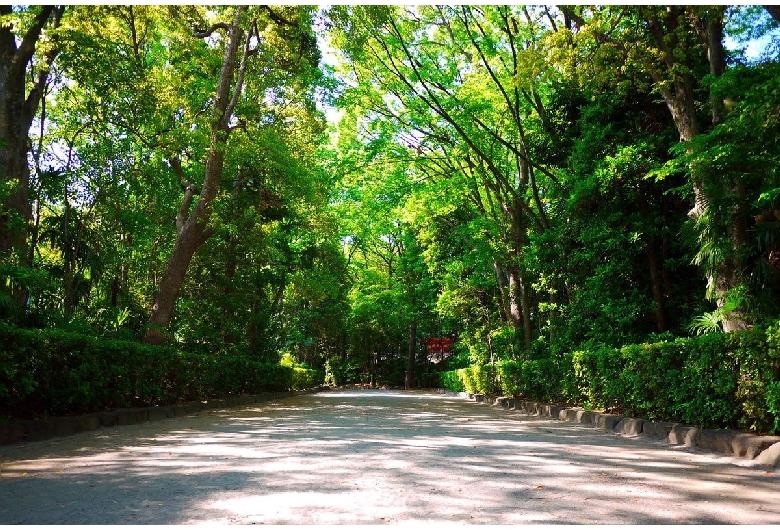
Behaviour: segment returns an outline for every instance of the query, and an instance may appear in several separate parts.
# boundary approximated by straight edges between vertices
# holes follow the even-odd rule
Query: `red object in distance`
[[[452,339],[447,337],[432,337],[424,340],[429,353],[439,352],[437,353],[451,353],[452,345]]]

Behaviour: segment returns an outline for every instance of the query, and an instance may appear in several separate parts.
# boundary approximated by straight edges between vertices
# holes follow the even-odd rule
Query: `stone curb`
[[[0,445],[40,441],[62,436],[66,436],[102,428],[127,425],[189,415],[205,410],[245,406],[293,396],[319,392],[322,388],[305,390],[282,392],[271,392],[253,395],[230,396],[225,398],[174,404],[175,405],[109,410],[75,417],[54,417],[42,420],[26,420],[0,425]]]
[[[555,418],[567,422],[588,425],[620,435],[633,437],[640,436],[655,440],[664,441],[673,445],[682,445],[742,458],[754,460],[758,464],[780,468],[780,436],[761,436],[749,433],[725,429],[713,430],[700,429],[694,426],[670,422],[657,422],[636,418],[625,417],[585,410],[581,408],[567,408],[545,403],[509,398],[440,390],[441,393],[452,395],[508,410],[520,411],[534,416]]]

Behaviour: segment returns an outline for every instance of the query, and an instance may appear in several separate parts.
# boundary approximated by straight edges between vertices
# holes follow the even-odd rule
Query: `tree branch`
[[[30,27],[24,36],[20,45],[13,56],[10,69],[12,73],[9,77],[13,78],[21,74],[25,69],[27,64],[32,58],[35,51],[36,45],[43,29],[55,8],[55,5],[46,5],[41,7],[41,11],[35,18],[34,24]]]
[[[295,27],[296,25],[295,23],[287,19],[283,16],[275,12],[267,5],[258,6],[265,10],[268,14],[269,18],[278,24],[290,27]]]
[[[206,38],[210,36],[218,29],[222,29],[226,31],[229,31],[231,27],[230,24],[223,22],[219,22],[214,24],[206,30],[202,30],[194,29],[192,34],[197,38]]]
[[[49,77],[51,67],[60,51],[59,47],[55,45],[45,53],[45,64],[38,74],[37,79],[25,101],[24,107],[26,126],[29,127],[32,122],[35,113],[39,103],[43,95],[44,89]],[[66,6],[57,6],[54,10],[52,16],[51,29],[58,28]]]

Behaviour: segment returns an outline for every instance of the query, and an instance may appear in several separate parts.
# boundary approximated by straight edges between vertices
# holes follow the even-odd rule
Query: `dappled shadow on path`
[[[333,392],[291,398],[262,406],[206,412],[202,415],[115,429],[99,435],[81,437],[69,450],[62,441],[0,452],[0,522],[41,524],[62,523],[175,523],[358,524],[391,522],[442,522],[500,524],[538,523],[703,524],[768,524],[780,522],[780,485],[777,474],[761,468],[737,466],[733,460],[640,440],[632,441],[588,427],[499,410],[434,393],[379,391]],[[24,507],[33,499],[39,507],[33,511]]]

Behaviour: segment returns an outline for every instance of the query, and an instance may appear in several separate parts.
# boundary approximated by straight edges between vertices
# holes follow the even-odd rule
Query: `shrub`
[[[461,390],[471,394],[484,394],[495,395],[500,393],[501,389],[497,379],[498,372],[496,365],[488,364],[484,365],[473,365],[469,367],[458,369],[456,372]]]
[[[440,386],[455,392],[464,392],[465,388],[460,380],[458,376],[458,370],[449,370],[451,371],[441,372],[440,375]]]
[[[767,386],[766,400],[767,410],[774,416],[774,420],[771,431],[775,433],[780,433],[780,381],[776,381]]]
[[[518,361],[508,360],[494,365],[474,365],[457,371],[458,379],[465,391],[472,393],[490,393],[491,388],[507,394],[533,399],[581,404],[589,408],[607,410],[648,419],[684,422],[707,428],[737,428],[762,432],[780,432],[780,325],[766,329],[727,334],[712,334],[651,343],[627,345],[620,348],[591,343],[574,352]]]
[[[325,377],[324,371],[304,368],[297,366],[294,370],[292,382],[292,388],[297,390],[311,388],[321,385],[324,381]]]
[[[73,414],[111,408],[170,404],[183,401],[224,396],[229,394],[254,393],[270,390],[286,390],[293,387],[294,369],[277,364],[262,362],[235,351],[197,353],[180,350],[170,346],[151,346],[128,341],[102,339],[59,330],[32,330],[18,329],[0,321],[0,416],[26,418],[52,415]]]
[[[338,358],[331,358],[326,361],[325,368],[325,383],[332,384],[338,386],[349,384],[361,383],[361,377],[363,370],[363,364],[360,360],[347,358],[343,360]]]
[[[523,376],[521,368],[521,364],[517,361],[511,360],[507,360],[501,362],[496,365],[499,382],[503,395],[508,396],[518,396],[522,394],[522,386]]]

